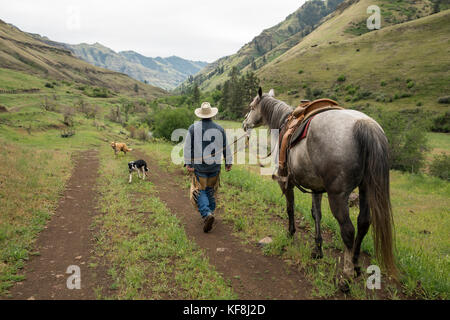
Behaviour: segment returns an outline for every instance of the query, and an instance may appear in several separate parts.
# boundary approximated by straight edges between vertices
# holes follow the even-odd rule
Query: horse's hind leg
[[[321,225],[321,216],[322,218],[321,208],[322,194],[313,194],[312,197],[312,208],[311,210],[312,216],[315,221],[315,242],[316,246],[312,253],[312,258],[317,259],[321,259],[323,256],[322,246]]]
[[[361,244],[370,227],[370,212],[368,203],[366,186],[362,185],[359,188],[359,195],[360,211],[357,222],[357,226],[358,228],[354,246],[353,261],[354,267],[358,277],[361,273],[359,263],[359,259]]]
[[[294,195],[294,190],[293,186],[288,186],[285,193],[287,207],[287,211],[289,219],[289,232],[291,236],[293,236],[296,230],[295,228],[294,209],[295,200]]]
[[[349,193],[343,193],[336,194],[329,194],[329,202],[331,210],[334,216],[337,220],[340,226],[341,236],[345,245],[344,256],[344,268],[343,272],[345,277],[348,279],[352,278],[354,273],[354,268],[352,260],[352,253],[354,241],[354,236],[355,232],[354,227],[349,216],[349,212],[348,201]],[[345,283],[341,283],[341,290],[348,291],[348,287]]]

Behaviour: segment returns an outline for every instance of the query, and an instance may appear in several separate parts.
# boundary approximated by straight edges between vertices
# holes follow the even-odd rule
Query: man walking
[[[204,102],[201,107],[195,110],[195,115],[202,120],[190,125],[184,147],[184,159],[187,170],[195,175],[191,189],[195,189],[195,200],[198,209],[204,221],[204,225],[203,229],[206,233],[210,231],[214,222],[214,211],[216,207],[215,194],[219,184],[219,178],[221,169],[222,155],[225,157],[226,171],[230,171],[232,166],[232,154],[227,142],[225,131],[221,126],[211,120],[218,112],[218,108],[212,108],[208,102]]]

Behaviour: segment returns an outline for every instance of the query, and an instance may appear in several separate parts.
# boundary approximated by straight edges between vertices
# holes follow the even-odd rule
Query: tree
[[[256,95],[257,89],[259,86],[259,80],[253,72],[247,72],[247,74],[240,76],[238,69],[234,67],[229,74],[230,78],[222,85],[222,97],[219,103],[224,111],[223,117],[230,119],[240,119],[246,111],[246,108]]]
[[[153,130],[154,136],[158,138],[164,138],[170,140],[173,131],[177,129],[188,129],[190,125],[195,121],[195,117],[192,111],[186,108],[175,108],[171,109],[165,109],[160,111],[156,113],[154,117]]]
[[[197,83],[195,83],[194,86],[192,94],[192,100],[194,105],[198,106],[200,103],[200,98],[201,94]]]
[[[134,104],[131,102],[125,99],[122,99],[121,102],[121,107],[122,111],[125,115],[125,122],[128,122],[129,118],[129,114],[132,109],[134,108]]]
[[[134,86],[134,90],[137,94],[139,92],[139,88],[138,84],[135,84]]]

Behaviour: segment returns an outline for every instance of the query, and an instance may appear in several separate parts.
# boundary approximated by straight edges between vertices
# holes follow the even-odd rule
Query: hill
[[[273,87],[286,99],[293,103],[300,97],[314,98],[321,96],[333,97],[341,102],[354,103],[361,100],[371,100],[388,103],[395,101],[395,105],[408,108],[425,105],[432,108],[442,110],[442,106],[437,103],[439,97],[449,95],[450,81],[450,59],[448,53],[448,31],[450,27],[450,10],[430,15],[432,6],[425,1],[416,1],[415,6],[404,6],[403,2],[374,1],[362,0],[352,4],[340,13],[336,13],[298,44],[282,55],[256,72],[265,87]],[[380,5],[382,15],[382,29],[371,31],[359,27],[367,18],[366,8],[372,4]],[[409,20],[402,23],[396,23],[407,17],[404,12],[408,12]],[[363,35],[355,31],[364,30]]]
[[[190,76],[195,74],[208,64],[206,62],[185,60],[179,57],[174,56],[166,58],[157,57],[155,58],[147,57],[133,51],[128,51],[116,52],[98,43],[93,44],[80,44],[76,45],[60,44],[70,50],[78,57],[94,65],[118,72],[124,73],[137,80],[169,90],[171,90],[184,81]]]
[[[366,9],[371,5],[378,5],[381,10],[382,29],[392,26],[421,18],[450,7],[447,1],[434,0],[396,1],[379,0],[373,1],[360,0],[328,1],[310,0],[295,12],[287,17],[283,22],[263,32],[249,43],[244,46],[234,55],[222,58],[208,66],[192,79],[192,83],[186,82],[178,88],[182,91],[196,82],[202,90],[211,91],[226,81],[233,67],[242,73],[252,71],[259,75],[267,75],[266,67],[273,68],[274,63],[279,63],[301,48],[316,49],[321,46],[341,43],[355,38],[357,43],[363,34],[369,32],[366,26],[366,21],[369,16]],[[269,76],[261,82],[271,84]],[[288,89],[297,90],[298,85]]]
[[[236,54],[219,59],[206,67],[194,77],[185,82],[180,88],[181,89],[193,82],[200,84],[200,87],[205,90],[210,90],[214,89],[216,85],[224,82],[232,68],[237,67],[240,71],[246,67],[256,70],[277,57],[291,48],[314,29],[320,23],[321,19],[336,9],[344,0],[330,0],[326,1],[318,0],[310,0],[301,6],[298,10],[291,14],[282,22],[270,28],[265,30],[251,41],[243,46]]]
[[[93,66],[86,62],[75,57],[72,52],[50,41],[43,41],[32,35],[21,31],[15,27],[0,20],[0,68],[10,69],[52,80],[62,80],[79,83],[92,86],[106,88],[118,92],[143,96],[150,99],[162,96],[166,94],[165,90],[135,80],[124,74]]]

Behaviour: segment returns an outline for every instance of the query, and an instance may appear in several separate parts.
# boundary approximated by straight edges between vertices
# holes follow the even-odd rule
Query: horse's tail
[[[367,197],[370,210],[373,233],[375,252],[378,259],[388,272],[395,277],[398,273],[395,263],[394,254],[395,243],[394,242],[394,226],[392,209],[390,200],[389,173],[389,148],[387,139],[383,131],[376,122],[369,120],[360,120],[355,123],[354,130],[355,138],[359,145],[360,153],[362,157],[363,169],[364,174],[362,183],[366,185],[367,189]]]

